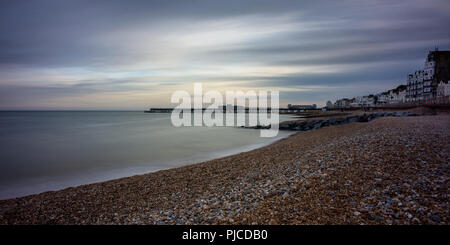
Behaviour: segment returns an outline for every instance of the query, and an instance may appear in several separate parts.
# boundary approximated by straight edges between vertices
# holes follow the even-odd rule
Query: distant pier
[[[257,112],[264,110],[260,108],[239,108],[235,106],[234,108],[221,108],[217,109],[203,108],[201,110],[203,112],[208,111],[206,110],[213,111],[218,110],[222,112],[223,113],[231,112],[236,113],[240,112],[251,113],[259,113]],[[277,109],[273,109],[275,110],[282,114],[296,113],[308,111],[316,111],[321,109],[293,109],[283,108],[279,108]],[[175,109],[173,108],[151,108],[148,110],[143,111],[146,113],[170,113]],[[192,114],[193,113],[201,109],[197,109],[191,108],[189,109],[179,109],[182,110],[190,110]],[[263,111],[269,112],[268,113],[272,112],[272,108],[268,108]]]

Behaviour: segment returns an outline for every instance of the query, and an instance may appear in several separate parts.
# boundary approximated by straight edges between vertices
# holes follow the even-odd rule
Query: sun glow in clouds
[[[174,3],[147,1],[118,2],[104,1],[68,1],[30,2],[26,4],[6,4],[0,8],[0,31],[2,38],[0,48],[0,109],[124,109],[141,110],[148,107],[169,107],[171,93],[176,90],[188,90],[194,82],[201,81],[208,87],[218,91],[263,89],[280,91],[280,103],[284,106],[290,103],[315,103],[320,105],[333,98],[379,92],[405,81],[404,74],[422,65],[424,53],[435,46],[447,50],[450,46],[450,34],[447,29],[450,18],[448,14],[449,2],[444,0],[414,1],[409,0],[392,2],[379,0],[363,1],[262,1],[232,0],[225,2],[200,0],[195,6],[185,0]]]

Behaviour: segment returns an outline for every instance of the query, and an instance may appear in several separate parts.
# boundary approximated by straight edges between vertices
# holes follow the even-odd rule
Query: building
[[[345,98],[336,101],[333,107],[338,108],[363,108],[374,107],[378,105],[395,104],[402,103],[406,101],[407,87],[406,85],[400,85],[395,88],[375,95],[372,94],[364,96],[358,96],[354,98],[350,99]],[[329,100],[327,103],[327,107],[330,108],[331,103]]]
[[[431,90],[430,96],[435,97],[437,96],[437,87],[440,81],[450,81],[450,51],[438,51],[437,49],[434,51],[429,53],[427,58],[427,62],[430,63],[430,71],[432,71],[430,79],[429,78]]]
[[[412,74],[409,74],[407,78],[406,101],[418,101],[429,100],[437,97],[437,93],[438,85],[440,81],[446,81],[450,80],[450,51],[440,51],[436,49],[434,51],[430,51],[426,59],[423,70],[419,70]]]
[[[406,97],[407,95],[407,101],[417,101],[422,100],[424,99],[423,94],[424,88],[423,90],[424,80],[424,70],[416,70],[413,74],[409,74],[407,80],[407,92]]]
[[[401,85],[393,89],[386,92],[386,104],[393,104],[402,103],[406,101],[406,92],[407,86],[405,85]],[[380,99],[379,100],[380,102]]]
[[[334,103],[334,108],[361,107],[371,107],[377,105],[393,104],[418,101],[419,102],[429,102],[438,98],[442,98],[448,95],[448,84],[450,80],[450,51],[440,51],[436,48],[435,50],[429,52],[425,61],[423,70],[416,70],[413,74],[407,74],[406,85],[401,85],[393,89],[376,95],[360,96],[350,100],[346,98],[338,100]]]
[[[351,100],[347,98],[342,98],[344,99],[337,100],[334,104],[334,108],[349,108],[350,106]]]
[[[376,104],[379,105],[392,104],[396,104],[405,102],[406,98],[406,94],[407,86],[405,85],[400,85],[395,88],[381,93],[376,95],[377,99],[376,100]]]
[[[390,94],[391,90],[388,91],[384,92],[383,92],[379,94],[376,95],[378,99],[377,100],[377,104],[379,105],[388,104],[390,100],[391,96]]]
[[[333,108],[333,103],[331,101],[327,101],[326,106],[326,108],[331,109],[329,108]]]
[[[354,107],[370,107],[374,105],[376,101],[375,96],[373,95],[370,95],[366,96],[358,96],[354,98],[354,102],[351,104],[353,108]]]
[[[450,100],[450,81],[445,82],[443,81],[442,81],[438,84],[437,89],[437,98],[442,99],[442,98],[446,98]]]

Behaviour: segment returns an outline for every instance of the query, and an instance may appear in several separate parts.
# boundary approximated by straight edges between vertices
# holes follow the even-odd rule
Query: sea
[[[270,138],[260,137],[260,130],[237,127],[174,127],[171,122],[171,113],[145,113],[141,111],[0,111],[0,200],[87,184],[177,167],[247,151],[267,145],[291,134],[290,132],[280,131],[276,137]],[[280,114],[280,121],[292,120],[292,116]]]

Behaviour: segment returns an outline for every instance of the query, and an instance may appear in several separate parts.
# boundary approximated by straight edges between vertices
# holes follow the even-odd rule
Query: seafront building
[[[449,82],[445,83],[442,81],[438,84],[437,89],[437,96],[438,98],[450,100],[450,84]]]
[[[367,107],[372,105],[375,104],[376,100],[374,95],[369,95],[367,96],[359,96],[355,97],[354,101],[351,103],[351,107]]]
[[[401,85],[393,89],[374,95],[358,96],[351,99],[345,98],[337,100],[332,107],[337,108],[358,108],[388,105],[403,103],[431,103],[443,102],[448,103],[450,100],[449,93],[450,95],[450,51],[440,51],[436,49],[433,51],[429,51],[424,64],[424,68],[407,75],[406,85]],[[327,101],[327,107],[330,108]]]
[[[441,51],[437,50],[430,51],[425,62],[423,70],[417,70],[412,74],[408,74],[407,80],[407,84],[406,101],[410,102],[413,101],[426,101],[438,98],[438,85],[441,83],[448,84],[450,77],[450,51]]]
[[[347,98],[343,98],[343,99],[338,100],[335,102],[333,107],[336,108],[349,108],[351,103],[352,103],[352,100]]]
[[[410,101],[423,100],[424,96],[423,91],[423,87],[424,83],[423,78],[424,71],[422,70],[418,70],[413,73],[414,74],[409,74],[407,80],[407,90],[406,97],[407,101]],[[428,86],[427,88],[427,92],[429,90]]]
[[[392,89],[382,93],[376,95],[377,99],[376,104],[380,105],[389,104],[395,104],[402,103],[406,101],[406,89],[407,89],[406,85],[401,85],[393,89]]]

